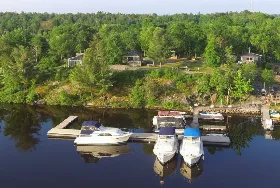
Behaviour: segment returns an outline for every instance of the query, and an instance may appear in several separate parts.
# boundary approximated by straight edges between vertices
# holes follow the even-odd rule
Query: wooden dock
[[[58,125],[54,128],[58,129],[64,129],[65,128],[73,122],[79,117],[77,116],[70,116]]]
[[[54,128],[53,128],[47,132],[47,136],[50,137],[56,137],[75,138],[80,134],[80,130],[68,129],[64,129],[68,126],[75,121],[78,117],[79,116],[70,116],[62,122]]]
[[[64,129],[79,117],[75,116],[70,116],[54,128],[48,131],[47,135],[49,138],[56,139],[74,139],[80,134],[80,130],[72,129]],[[133,133],[130,138],[129,141],[134,142],[154,142],[157,140],[158,134],[156,133]],[[230,142],[229,138],[225,138],[221,139],[223,137],[215,136],[202,136],[202,141],[203,141],[209,145],[211,145],[211,142],[216,145],[220,145],[224,146],[230,144]],[[206,125],[204,125],[199,128],[201,128],[207,130],[226,130],[226,126]],[[178,139],[181,140],[183,139],[183,135],[184,129],[177,129],[176,132],[178,135]],[[194,117],[193,126],[195,127],[199,127],[197,115]]]
[[[50,139],[62,139],[73,140],[79,135],[80,131],[81,130],[65,129],[53,129],[53,130],[50,135],[49,133],[48,135]],[[202,142],[203,140],[204,145],[226,146],[229,146],[230,142],[230,140],[228,137],[212,136],[201,136]],[[159,134],[153,133],[133,133],[130,138],[129,141],[130,142],[147,142],[151,143],[156,142],[158,135]],[[178,135],[178,139],[181,140],[183,139],[183,135]]]

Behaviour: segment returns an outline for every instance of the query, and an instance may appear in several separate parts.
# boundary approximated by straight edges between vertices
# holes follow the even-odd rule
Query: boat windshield
[[[184,138],[188,141],[200,141],[200,137],[186,137]]]
[[[160,135],[160,138],[163,139],[171,139],[175,137],[172,135]]]

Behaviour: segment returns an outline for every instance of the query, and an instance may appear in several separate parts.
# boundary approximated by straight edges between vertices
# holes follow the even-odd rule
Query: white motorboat
[[[117,145],[126,143],[132,134],[132,133],[122,131],[122,130],[117,128],[105,127],[98,122],[96,121],[85,121],[82,126],[80,134],[75,140],[74,143],[77,145]]]
[[[160,163],[164,164],[171,160],[178,151],[178,139],[176,134],[175,133],[175,128],[173,127],[162,127],[160,130],[156,143],[153,150],[154,154],[156,155]]]
[[[222,114],[221,113],[211,112],[202,112],[199,114],[199,118],[201,119],[210,120],[224,120],[224,118]]]
[[[204,159],[204,155],[203,144],[201,139],[200,132],[199,128],[186,128],[184,132],[184,135],[182,143],[180,147],[180,153],[183,157],[185,162],[189,165],[191,166],[195,164],[201,159],[205,160]]]

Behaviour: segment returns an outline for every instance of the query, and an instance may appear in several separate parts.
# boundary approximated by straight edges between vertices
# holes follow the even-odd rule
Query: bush
[[[133,106],[131,107],[137,108],[144,107],[145,105],[145,90],[143,86],[143,82],[141,80],[137,80],[136,83],[135,87],[133,88],[131,93],[130,93],[129,98],[130,104]]]

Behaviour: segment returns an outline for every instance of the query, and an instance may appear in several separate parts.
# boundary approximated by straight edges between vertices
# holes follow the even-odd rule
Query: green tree
[[[62,26],[56,27],[52,30],[50,34],[50,38],[49,42],[50,48],[54,54],[61,56],[61,58],[69,56],[75,52],[76,41],[75,37],[76,35],[73,30],[71,25],[64,25]]]
[[[203,55],[205,61],[208,66],[217,67],[221,65],[221,59],[218,53],[218,49],[216,45],[216,40],[214,35],[210,35],[208,38],[208,43],[205,49],[205,51]]]
[[[91,45],[86,51],[83,60],[83,65],[81,66],[77,66],[71,71],[70,75],[70,79],[75,82],[78,82],[85,85],[90,87],[91,95],[93,97],[93,93],[92,88],[95,87],[100,90],[99,94],[105,94],[109,88],[113,85],[110,79],[112,75],[111,71],[109,70],[108,65],[102,55],[103,54],[100,50],[99,45],[100,45],[98,41],[94,41]]]
[[[275,82],[274,77],[275,77],[274,74],[273,70],[264,69],[262,72],[262,74],[261,74],[263,82],[268,86],[270,86]]]
[[[145,101],[146,103],[145,96],[145,89],[143,85],[143,82],[141,80],[137,80],[135,85],[132,90],[129,96],[130,104],[131,102],[132,107],[136,108],[140,108],[145,106]]]
[[[156,27],[153,33],[152,38],[150,42],[149,49],[147,53],[147,55],[155,61],[159,62],[161,67],[161,64],[167,60],[171,55],[171,51],[169,45],[169,41],[167,37],[166,32],[164,29],[157,27]]]
[[[234,82],[234,86],[232,92],[232,96],[236,99],[244,99],[249,92],[253,91],[253,88],[249,79],[248,82],[242,75],[242,71],[240,70],[238,70],[233,82]]]
[[[210,77],[206,74],[204,74],[204,75],[199,78],[201,79],[198,79],[198,82],[196,88],[199,95],[203,97],[203,101],[204,99],[208,94],[210,96],[211,95],[210,90],[211,92],[211,88],[209,83],[210,81]]]
[[[209,84],[212,89],[213,92],[217,93],[220,98],[222,99],[224,96],[226,91],[228,90],[229,86],[229,81],[225,75],[225,72],[224,72],[219,69],[215,69],[213,72],[213,74],[211,75]]]
[[[226,61],[225,63],[229,65],[231,65],[235,63],[236,63],[236,57],[237,56],[233,55],[233,48],[231,45],[230,47],[226,47],[225,49],[225,53]]]
[[[139,39],[140,41],[141,48],[144,52],[146,56],[146,53],[149,49],[150,44],[155,28],[154,26],[145,26],[141,28]]]

